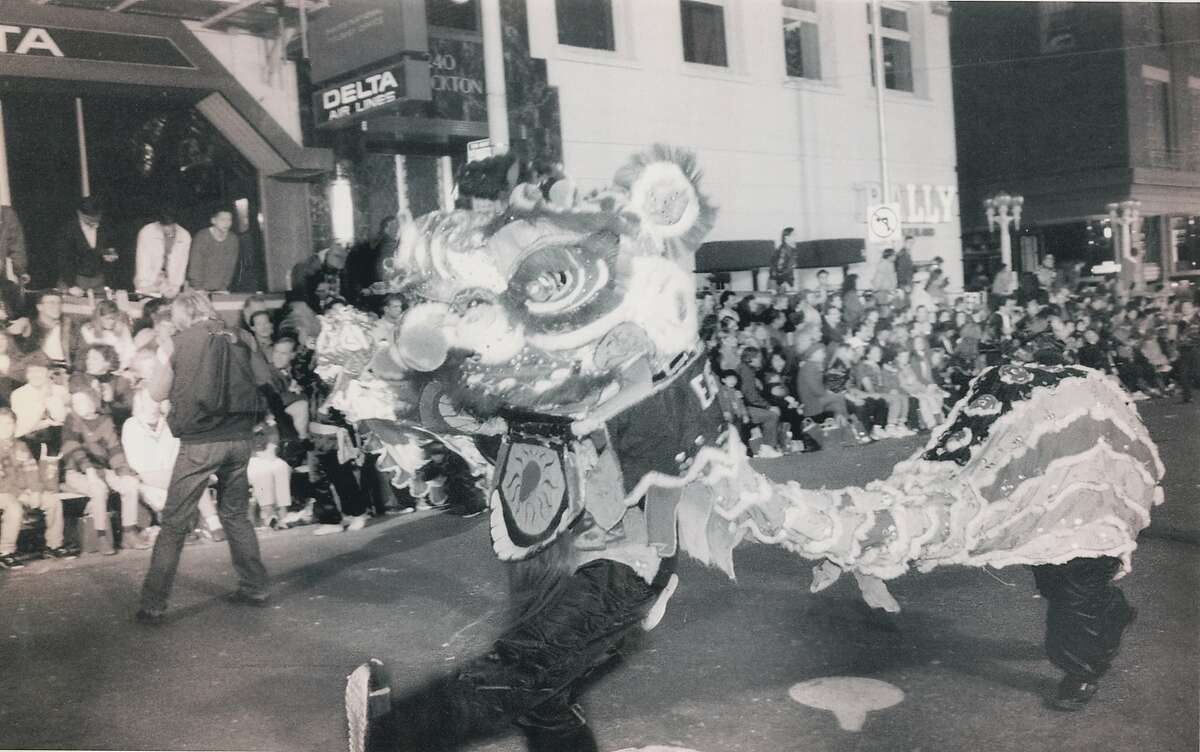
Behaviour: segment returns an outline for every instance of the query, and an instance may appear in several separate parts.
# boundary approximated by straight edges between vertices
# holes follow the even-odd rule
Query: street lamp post
[[[1106,206],[1111,224],[1119,228],[1116,256],[1116,260],[1120,265],[1119,279],[1121,296],[1127,294],[1131,288],[1136,292],[1140,292],[1144,289],[1145,283],[1141,260],[1133,254],[1133,236],[1141,221],[1140,211],[1141,201],[1127,200],[1119,203],[1111,203]]]
[[[1011,238],[1009,232],[1010,223],[1019,232],[1024,197],[1017,195],[1010,195],[1005,192],[1001,192],[993,197],[985,199],[983,203],[987,218],[989,230],[1000,229],[1002,263],[1012,272],[1013,268]]]

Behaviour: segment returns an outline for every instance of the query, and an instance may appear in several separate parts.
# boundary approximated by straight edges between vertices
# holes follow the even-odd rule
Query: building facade
[[[549,82],[557,89],[561,110],[562,148],[566,169],[584,189],[605,184],[628,154],[659,141],[696,150],[706,187],[720,210],[712,241],[778,240],[782,227],[795,226],[799,240],[865,239],[867,206],[882,202],[879,139],[872,75],[869,4],[820,0],[691,0],[645,3],[628,0],[556,0],[530,4],[528,23],[531,54],[546,61]],[[884,2],[881,17],[886,86],[884,102],[889,180],[906,232],[917,235],[916,260],[942,256],[955,287],[962,283],[948,20],[945,4]]]
[[[1024,228],[1013,261],[1026,269],[1045,253],[1089,266],[1115,260],[1114,241],[1121,233],[1108,208],[1111,203],[1140,202],[1138,220],[1132,228],[1132,244],[1150,281],[1169,276],[1200,274],[1200,46],[1200,5],[1189,3],[954,3],[951,37],[964,230],[984,254],[995,242],[988,233],[981,201],[1001,191],[1024,196]]]

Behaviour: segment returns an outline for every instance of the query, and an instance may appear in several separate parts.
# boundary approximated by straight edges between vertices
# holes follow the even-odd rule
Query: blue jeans
[[[142,592],[141,605],[145,611],[160,612],[165,610],[186,537],[195,529],[198,516],[198,503],[211,475],[217,475],[218,512],[230,549],[232,562],[239,579],[239,590],[252,597],[266,597],[269,586],[268,575],[262,562],[256,534],[248,516],[249,488],[246,469],[252,452],[252,440],[240,440],[181,444],[168,488],[166,504],[161,514],[161,530],[155,544]]]

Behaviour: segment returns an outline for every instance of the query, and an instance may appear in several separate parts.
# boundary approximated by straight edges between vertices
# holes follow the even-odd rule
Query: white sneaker
[[[429,511],[435,508],[425,500],[422,500],[417,503],[415,507],[415,511]]]
[[[889,433],[879,426],[877,425],[872,427],[870,434],[871,438],[877,440],[881,440],[889,437]]]
[[[356,531],[364,529],[366,527],[367,515],[363,514],[364,515],[348,517],[349,523],[346,527],[346,531]]]
[[[763,445],[756,455],[760,458],[778,458],[782,456],[780,452],[774,448],[768,445]]]
[[[321,524],[316,527],[313,534],[316,536],[322,536],[340,533],[344,530],[342,524]]]
[[[1131,397],[1134,401],[1144,401],[1150,399],[1148,395],[1141,391],[1137,391],[1132,394]]]
[[[885,430],[885,436],[892,438],[899,438],[904,436],[902,428],[898,425],[888,425]]]

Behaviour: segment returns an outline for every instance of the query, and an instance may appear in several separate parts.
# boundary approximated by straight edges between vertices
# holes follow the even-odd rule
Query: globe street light
[[[1000,229],[1002,263],[1013,271],[1011,239],[1009,233],[1010,223],[1015,230],[1020,230],[1020,222],[1024,198],[1019,195],[1011,195],[1002,191],[996,195],[983,201],[988,223],[989,230]]]

